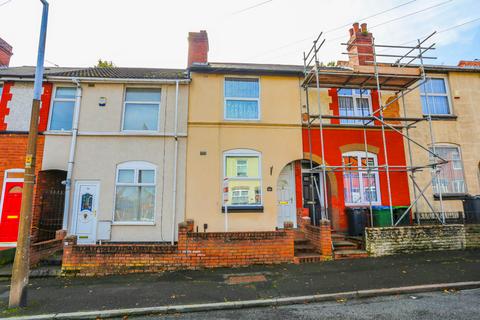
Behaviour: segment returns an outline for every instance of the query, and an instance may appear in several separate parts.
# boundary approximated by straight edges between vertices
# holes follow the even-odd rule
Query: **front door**
[[[74,206],[74,212],[75,216],[74,221],[75,225],[74,230],[75,230],[74,234],[77,235],[77,244],[95,244],[96,240],[97,214],[99,184],[96,182],[77,182],[76,187],[76,196]]]
[[[23,187],[23,182],[6,182],[4,190],[3,206],[1,214],[0,227],[0,242],[17,242],[19,224],[21,204],[22,195]]]
[[[295,198],[295,189],[293,168],[292,165],[287,165],[281,172],[278,179],[277,186],[277,198],[278,202],[277,207],[277,228],[284,228],[284,222],[289,221],[294,223],[294,227],[296,227]]]

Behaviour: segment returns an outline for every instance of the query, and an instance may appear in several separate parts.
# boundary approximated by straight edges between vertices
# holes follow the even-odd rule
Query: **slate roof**
[[[124,79],[178,79],[187,79],[188,77],[185,69],[171,69],[149,68],[125,68],[121,67],[109,68],[98,68],[52,67],[45,67],[44,74],[47,77],[67,77],[90,78]],[[13,67],[0,69],[0,77],[10,77],[33,78],[35,73],[35,67],[31,66],[23,66],[21,67]]]

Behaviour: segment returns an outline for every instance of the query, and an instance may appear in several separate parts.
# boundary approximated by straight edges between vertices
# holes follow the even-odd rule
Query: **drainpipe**
[[[175,89],[175,106],[174,129],[174,169],[173,174],[174,172],[173,179],[173,196],[172,219],[172,238],[171,242],[173,246],[175,240],[176,220],[176,209],[177,187],[177,173],[178,151],[178,110],[179,88],[179,82],[180,81],[176,80]]]
[[[78,132],[79,115],[82,93],[82,89],[79,80],[73,77],[72,81],[76,84],[77,88],[76,90],[74,110],[72,125],[72,136],[71,140],[69,156],[67,170],[67,175],[65,183],[65,197],[63,218],[63,222],[62,229],[67,231],[68,227],[69,209],[70,205],[71,187],[71,180],[73,169],[75,156],[76,144]]]

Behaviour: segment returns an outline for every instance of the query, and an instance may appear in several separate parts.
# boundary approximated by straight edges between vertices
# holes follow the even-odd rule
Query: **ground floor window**
[[[136,161],[121,164],[117,167],[116,184],[115,203],[114,222],[140,223],[150,223],[154,222],[156,187],[156,166],[147,162],[140,162]]]
[[[444,193],[448,193],[453,194],[457,193],[461,194],[466,193],[466,188],[464,178],[463,165],[461,157],[460,150],[457,146],[436,146],[435,151],[438,155],[449,162],[438,167],[440,170],[438,176],[434,175],[433,178],[433,189],[435,194],[439,194],[440,190]],[[433,155],[430,155],[430,159],[433,163]],[[433,148],[431,148],[432,152]]]
[[[343,178],[345,202],[346,205],[379,204],[380,202],[379,178],[377,166],[377,157],[374,153],[356,152],[347,152],[342,155],[343,163],[345,167]],[[367,171],[370,167],[373,171]]]
[[[224,153],[224,178],[228,178],[228,200],[227,205],[232,206],[259,206],[262,204],[261,179],[260,153],[252,150],[238,149],[236,150],[231,150]]]

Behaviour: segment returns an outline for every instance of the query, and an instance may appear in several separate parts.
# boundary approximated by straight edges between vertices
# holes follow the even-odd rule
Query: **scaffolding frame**
[[[370,57],[373,61],[365,61],[373,68],[373,72],[343,68],[324,68],[319,59],[319,52],[326,41],[321,31],[308,52],[303,52],[304,78],[302,84],[305,93],[306,123],[308,137],[310,169],[309,167],[311,195],[316,190],[319,200],[324,199],[321,208],[321,219],[328,219],[328,205],[327,172],[367,172],[367,186],[363,189],[371,191],[371,173],[386,172],[388,196],[392,226],[397,226],[408,213],[415,207],[415,212],[418,212],[417,202],[423,198],[432,212],[442,224],[446,224],[442,190],[440,183],[440,166],[449,162],[437,154],[431,114],[428,97],[425,101],[428,114],[420,118],[408,117],[405,96],[421,86],[425,87],[427,79],[423,61],[437,57],[424,55],[435,49],[435,43],[429,45],[425,44],[436,32],[417,40],[417,44],[413,46],[377,44],[372,36],[371,44],[349,42],[340,44],[350,47],[368,46],[372,48],[372,53],[358,53],[347,52],[342,54]],[[324,132],[324,119],[353,120],[362,120],[354,126],[362,128],[366,163],[364,168],[361,160],[356,168],[344,164],[340,166],[327,165],[325,161]],[[333,115],[322,113],[321,92],[323,88],[334,88],[338,90],[344,88],[360,90],[360,99],[365,90],[376,90],[378,99],[378,108],[365,115],[359,116]],[[395,222],[394,220],[390,172],[408,172],[413,188],[413,201]],[[389,165],[388,155],[387,130],[400,134],[407,143],[408,165]],[[371,166],[369,163],[367,131],[372,129],[381,130],[384,164]],[[426,121],[428,124],[431,148],[411,138],[410,132],[418,122]],[[412,143],[427,152],[432,161],[418,166],[413,165]],[[320,138],[320,149],[321,163],[314,167],[312,132],[316,128],[318,122]],[[395,117],[384,117],[385,108],[400,100],[402,102],[403,116]],[[430,186],[436,186],[440,201],[440,216],[425,194]],[[423,188],[417,183],[415,174],[426,169],[431,169],[431,180]],[[313,114],[308,90],[313,88],[316,92],[318,112]],[[406,51],[402,54],[378,54],[375,48],[386,48]],[[382,100],[382,91],[395,91],[395,98],[384,104]],[[397,58],[394,63],[380,63],[376,57]],[[319,190],[318,184],[314,178],[315,173],[321,174],[322,191]],[[373,226],[372,198],[369,194],[370,221]],[[311,201],[314,224],[316,224],[315,202]],[[421,224],[417,213],[416,223]],[[388,121],[395,121],[399,124],[393,125]],[[374,188],[381,188],[378,184]]]

